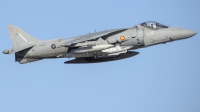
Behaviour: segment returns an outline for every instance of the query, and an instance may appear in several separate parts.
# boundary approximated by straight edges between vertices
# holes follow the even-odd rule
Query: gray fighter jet
[[[45,41],[36,39],[21,29],[13,25],[8,25],[8,28],[11,39],[12,40],[13,48],[9,49],[3,51],[4,54],[8,54],[15,53],[15,61],[21,63],[19,64],[24,64],[30,62],[38,61],[43,59],[56,58],[73,58],[75,59],[64,62],[65,64],[71,63],[94,63],[110,61],[118,60],[131,57],[139,54],[133,50],[154,45],[161,44],[191,37],[197,34],[195,31],[190,30],[186,30],[179,28],[171,28],[167,26],[154,21],[147,21],[130,28],[114,29],[98,32],[92,33],[71,38],[64,39],[58,38],[60,39],[47,40]]]

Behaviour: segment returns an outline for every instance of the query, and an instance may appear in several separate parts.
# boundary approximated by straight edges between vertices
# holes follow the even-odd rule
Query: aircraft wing
[[[93,33],[80,36],[73,38],[70,39],[70,38],[66,40],[63,44],[65,46],[69,46],[73,44],[75,44],[86,41],[90,40],[94,40],[104,36],[117,33],[122,32],[128,29],[126,28],[122,29],[117,29],[109,30],[98,32]]]

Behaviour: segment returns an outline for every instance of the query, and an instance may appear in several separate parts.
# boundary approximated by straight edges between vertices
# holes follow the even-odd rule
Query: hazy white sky
[[[95,64],[69,65],[63,64],[67,59],[50,59],[22,65],[18,63],[14,62],[14,55],[8,55],[0,54],[1,59],[0,68],[0,112],[93,112],[200,112],[200,43],[199,33],[195,36],[188,39],[141,49],[135,50],[141,53],[134,57],[118,61]],[[66,38],[89,33],[95,30],[100,31],[105,29],[131,27],[144,21],[154,20],[166,25],[173,27],[180,27],[184,29],[190,29],[200,33],[200,25],[199,0],[169,0],[165,2],[158,0],[145,1],[143,0],[115,0],[111,1],[77,0],[58,0],[54,1],[48,0],[43,1],[39,0],[30,1],[24,0],[11,1],[9,0],[0,0],[0,24],[1,50],[13,47],[6,27],[7,24],[13,24],[21,28],[33,36],[42,40],[46,40],[56,38]]]

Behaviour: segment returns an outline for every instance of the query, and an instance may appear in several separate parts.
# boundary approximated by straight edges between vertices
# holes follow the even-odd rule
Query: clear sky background
[[[200,0],[169,0],[165,1],[157,0],[98,0],[100,1],[92,0],[34,0],[30,1],[26,0],[0,0],[0,36],[1,40],[0,51],[8,48],[12,48],[12,44],[6,26],[8,24],[13,24],[21,28],[33,36],[42,40],[46,40],[56,38],[67,38],[89,33],[95,30],[100,31],[113,28],[121,28],[133,26],[144,21],[154,20],[166,25],[173,27],[180,27],[184,29],[190,29],[196,31],[198,34],[191,38],[141,49],[136,49],[140,54],[134,57],[118,61],[94,64],[68,65],[63,63],[70,59],[49,59],[22,65],[14,61],[14,55],[8,55],[0,54],[1,61],[0,64],[0,112],[200,112],[200,26]]]

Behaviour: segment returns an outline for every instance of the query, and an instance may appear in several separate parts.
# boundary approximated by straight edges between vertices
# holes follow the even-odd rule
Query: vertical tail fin
[[[15,48],[19,48],[27,46],[34,45],[36,43],[41,42],[41,40],[39,40],[33,37],[21,29],[16,26],[12,25],[8,25],[7,28],[8,26],[8,32],[9,30],[10,37],[12,41],[13,47]]]

